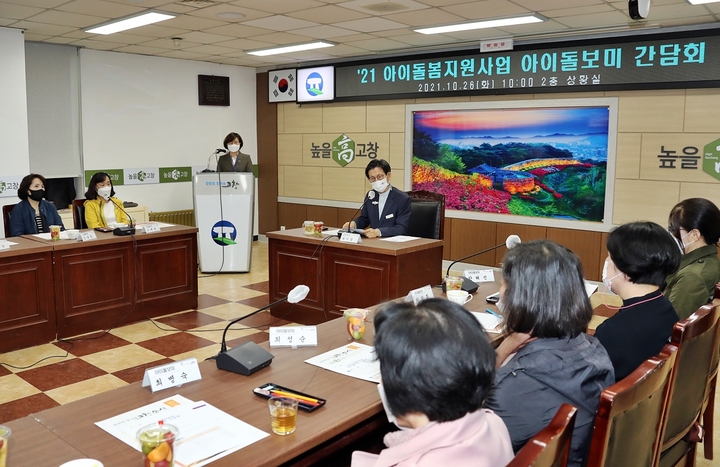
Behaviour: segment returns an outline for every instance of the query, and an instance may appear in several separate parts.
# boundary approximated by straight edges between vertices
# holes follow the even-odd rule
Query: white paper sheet
[[[136,229],[140,230],[146,225],[154,225],[160,227],[158,228],[163,228],[175,226],[174,224],[170,224],[159,222],[149,222],[145,223],[138,223],[135,225]]]
[[[487,333],[501,333],[503,328],[503,320],[500,318],[490,314],[486,312],[471,312],[481,324]]]
[[[338,373],[371,382],[380,383],[380,368],[379,361],[376,360],[373,347],[359,343],[351,343],[337,349],[332,350],[308,359],[304,362]]]
[[[42,233],[38,234],[34,234],[34,236],[45,240],[51,240],[51,233]],[[67,231],[61,231],[60,234],[60,239],[63,240],[68,240],[70,239],[68,234]]]
[[[381,236],[380,240],[391,242],[406,242],[419,239],[419,237],[409,236],[399,235],[394,237],[382,238]]]

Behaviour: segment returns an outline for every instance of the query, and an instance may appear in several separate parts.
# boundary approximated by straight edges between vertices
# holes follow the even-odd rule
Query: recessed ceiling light
[[[438,34],[479,29],[488,28],[504,27],[508,26],[535,23],[546,21],[544,19],[536,15],[531,15],[527,16],[524,16],[475,22],[471,23],[465,23],[443,26],[419,29],[413,31],[424,34]]]
[[[301,51],[310,50],[334,46],[335,44],[323,41],[316,41],[318,42],[307,43],[288,46],[284,46],[273,48],[252,51],[246,52],[249,54],[259,56],[266,56],[270,55],[291,53]]]
[[[177,17],[173,14],[150,10],[138,14],[107,22],[84,31],[89,33],[106,35],[155,23]]]
[[[216,15],[218,18],[231,20],[240,19],[244,18],[246,16],[242,14],[234,12],[221,12]]]
[[[698,5],[711,3],[715,3],[720,2],[720,0],[689,0],[687,1],[693,5]]]

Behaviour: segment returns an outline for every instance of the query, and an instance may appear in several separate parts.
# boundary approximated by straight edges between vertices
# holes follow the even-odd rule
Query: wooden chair
[[[411,191],[407,192],[411,199],[411,215],[410,220],[406,234],[410,236],[414,236],[423,238],[444,239],[445,203],[445,199],[444,195],[434,192],[422,191]]]
[[[704,454],[705,459],[713,460],[714,454],[713,444],[715,399],[715,395],[717,387],[718,368],[720,360],[720,337],[717,343],[716,353],[715,351],[711,365],[711,372],[703,408],[702,425],[708,435],[703,442]],[[720,306],[720,283],[718,283],[715,288],[712,302],[713,306]]]
[[[566,467],[569,454],[574,426],[577,412],[577,408],[563,403],[549,425],[528,441],[526,445],[521,449],[507,467]]]
[[[660,452],[662,423],[669,397],[670,380],[677,354],[677,347],[668,343],[659,355],[648,359],[627,377],[604,390],[601,394],[589,454],[587,467],[615,467],[619,466],[652,467],[657,465]]]
[[[720,308],[710,305],[703,305],[698,311],[675,325],[670,343],[678,348],[676,363],[671,379],[670,399],[666,418],[663,429],[662,446],[659,465],[662,467],[673,466],[684,459],[684,466],[693,467],[695,463],[697,442],[686,440],[686,436],[700,419],[712,372],[711,364],[717,351],[718,320]],[[706,434],[712,439],[712,431]]]
[[[12,209],[14,208],[16,204],[12,204],[10,205],[5,205],[2,207],[2,211],[4,227],[4,234],[6,238],[11,236],[10,233],[10,217]]]
[[[85,210],[84,205],[85,199],[77,199],[72,201],[72,209],[74,228],[79,230],[88,228],[86,223],[85,216]]]

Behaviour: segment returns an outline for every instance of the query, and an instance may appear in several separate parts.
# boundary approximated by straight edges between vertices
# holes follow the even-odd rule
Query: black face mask
[[[39,190],[29,190],[30,193],[29,196],[32,200],[38,201],[42,200],[45,196],[45,190],[41,189]]]

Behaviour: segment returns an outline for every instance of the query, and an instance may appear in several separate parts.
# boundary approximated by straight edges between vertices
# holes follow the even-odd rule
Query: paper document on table
[[[41,233],[39,234],[32,234],[36,237],[40,238],[44,240],[51,240],[51,233]],[[70,239],[68,234],[67,231],[61,231],[60,233],[60,237],[58,237],[62,240],[68,240]]]
[[[501,333],[503,329],[503,320],[498,317],[485,312],[472,312],[472,313],[484,328],[486,332],[493,333]]]
[[[391,242],[405,242],[419,239],[420,237],[409,236],[401,235],[400,235],[392,237],[384,238],[381,237],[380,240]]]
[[[179,432],[178,439],[175,444],[175,465],[179,467],[200,467],[269,436],[269,434],[235,418],[204,401],[194,402],[178,395],[163,400],[96,423],[101,428],[139,451],[140,446],[135,437],[137,430],[161,419],[166,423],[176,426]]]
[[[152,225],[156,226],[160,228],[163,228],[175,226],[175,224],[171,224],[159,222],[148,222],[146,223],[139,223],[135,224],[135,228],[141,230],[143,226],[148,225]]]
[[[351,343],[339,348],[329,351],[306,360],[305,362],[337,373],[368,381],[378,383],[380,382],[380,368],[379,361],[375,358],[374,347],[358,343]]]
[[[340,229],[334,229],[330,230],[322,231],[322,235],[325,236],[338,236]]]

